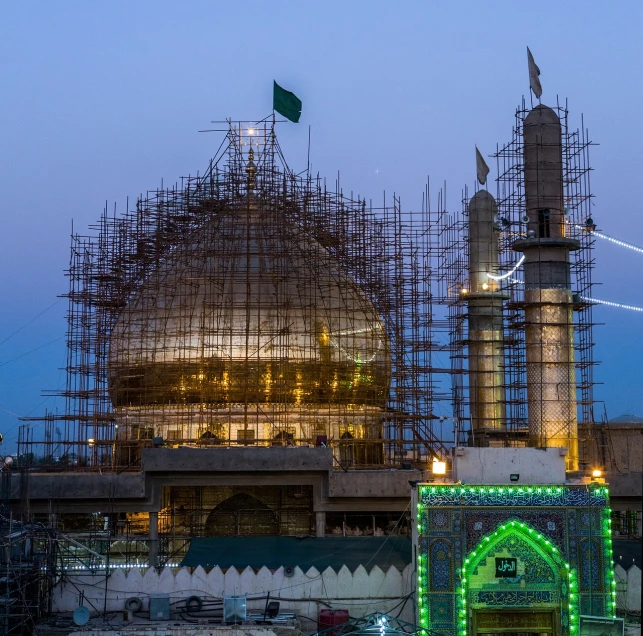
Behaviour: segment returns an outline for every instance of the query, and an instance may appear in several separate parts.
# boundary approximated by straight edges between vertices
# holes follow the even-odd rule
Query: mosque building
[[[465,201],[462,216],[448,214],[445,203],[408,213],[395,196],[379,205],[345,192],[338,176],[333,188],[309,169],[297,174],[288,167],[277,139],[275,120],[227,123],[223,145],[204,173],[149,193],[121,215],[106,213],[88,235],[73,235],[69,272],[68,350],[65,412],[24,419],[10,496],[14,509],[53,528],[74,545],[62,567],[80,568],[82,549],[95,568],[121,567],[270,569],[291,577],[296,568],[370,568],[414,570],[412,589],[386,600],[386,608],[400,606],[422,636],[515,633],[581,636],[583,616],[611,620],[616,608],[609,484],[597,468],[608,468],[604,447],[594,441],[591,279],[594,222],[589,215],[587,140],[568,128],[565,108],[523,104],[518,110],[512,141],[498,151],[498,196],[481,188]],[[489,170],[479,156],[478,174],[481,187]],[[629,494],[620,493],[620,505],[629,506]],[[114,595],[110,608],[124,600]]]

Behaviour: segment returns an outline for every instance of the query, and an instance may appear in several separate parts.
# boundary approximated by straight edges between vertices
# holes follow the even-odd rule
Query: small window
[[[539,238],[550,238],[550,209],[539,209],[538,212],[538,234]]]

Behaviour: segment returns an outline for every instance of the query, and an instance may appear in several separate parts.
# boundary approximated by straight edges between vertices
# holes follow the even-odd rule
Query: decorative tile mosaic
[[[434,623],[445,624],[449,624],[453,619],[453,603],[450,599],[433,598],[430,606],[431,610],[431,613]]]
[[[427,629],[433,628],[445,636],[465,636],[470,623],[472,607],[555,607],[563,628],[560,636],[578,633],[577,617],[580,613],[609,616],[615,611],[612,602],[613,574],[608,492],[605,487],[567,486],[535,487],[522,486],[496,487],[419,485],[418,510],[418,553],[424,561],[419,583],[418,604],[420,626]],[[494,580],[495,556],[516,558],[518,565],[515,577]],[[509,526],[516,526],[516,533],[499,530]],[[479,579],[480,568],[486,568],[483,578]],[[594,541],[592,550],[587,540],[591,537]],[[465,580],[465,569],[470,580]]]
[[[484,536],[488,534],[501,524],[512,519],[519,519],[530,524],[530,526],[546,535],[554,541],[559,549],[565,549],[564,522],[564,511],[560,510],[524,509],[519,514],[514,510],[503,508],[489,509],[472,508],[464,511],[466,531],[466,545],[468,549],[474,548]],[[553,531],[548,529],[548,523],[553,523],[555,527]]]
[[[442,540],[437,540],[432,543],[430,548],[431,578],[431,589],[435,591],[447,591],[452,589],[451,576],[452,578],[452,567],[451,563],[452,559],[450,545],[446,542]]]
[[[420,496],[420,504],[434,507],[459,505],[464,506],[500,506],[523,507],[543,506],[602,507],[607,505],[608,492],[606,488],[567,487],[555,486],[530,487],[524,486],[517,487],[471,486],[423,486]]]

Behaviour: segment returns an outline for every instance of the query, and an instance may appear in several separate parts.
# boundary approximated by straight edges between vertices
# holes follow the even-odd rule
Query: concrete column
[[[158,512],[149,512],[149,535],[150,539],[149,546],[149,563],[150,567],[158,567]]]
[[[326,512],[319,511],[315,513],[316,517],[316,537],[325,537],[326,517]]]

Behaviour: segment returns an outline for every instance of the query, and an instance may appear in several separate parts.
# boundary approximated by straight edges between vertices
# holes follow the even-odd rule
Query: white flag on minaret
[[[487,176],[490,170],[483,157],[477,147],[475,147],[476,153],[476,157],[477,179],[482,186],[486,182]]]
[[[533,56],[528,46],[527,49],[530,87],[533,92],[537,98],[540,98],[542,94],[542,88],[541,83],[539,79],[540,71],[539,67],[535,63]]]

